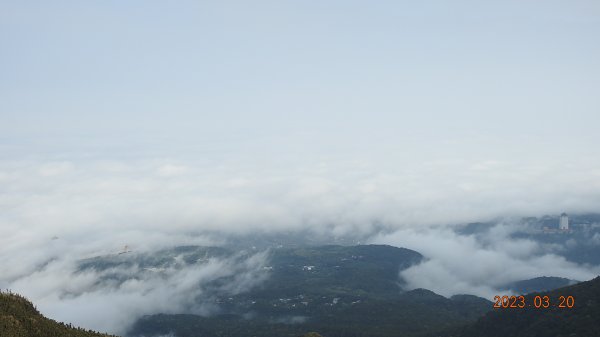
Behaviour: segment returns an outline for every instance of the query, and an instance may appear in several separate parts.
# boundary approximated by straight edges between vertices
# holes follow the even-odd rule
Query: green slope
[[[600,276],[593,280],[543,293],[535,293],[525,296],[527,304],[533,304],[534,296],[549,296],[551,307],[545,308],[526,307],[522,309],[496,309],[490,312],[473,324],[438,336],[457,337],[476,337],[480,336],[495,337],[511,336],[516,337],[559,337],[563,336],[577,337],[600,336]],[[558,308],[559,296],[574,296],[575,304],[573,308]]]
[[[108,335],[78,328],[46,318],[39,313],[31,302],[19,295],[8,293],[0,293],[0,337],[108,337]]]

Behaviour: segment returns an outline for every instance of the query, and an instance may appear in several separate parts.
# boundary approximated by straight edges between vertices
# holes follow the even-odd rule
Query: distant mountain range
[[[136,323],[129,332],[128,336],[155,336],[173,333],[179,337],[203,335],[228,337],[245,336],[250,332],[253,336],[299,336],[308,331],[318,331],[327,337],[344,336],[397,336],[400,330],[403,336],[416,336],[472,323],[492,309],[492,302],[475,296],[461,295],[446,298],[424,289],[403,292],[399,272],[421,262],[424,256],[412,250],[382,245],[367,245],[349,246],[327,245],[314,247],[272,248],[265,271],[270,276],[258,286],[248,291],[233,295],[220,290],[227,280],[219,279],[204,287],[220,311],[209,317],[187,314],[161,314],[145,316]],[[80,269],[108,270],[120,266],[129,267],[136,265],[145,270],[159,270],[170,267],[175,263],[193,265],[214,258],[227,258],[240,253],[225,248],[184,246],[147,254],[126,254],[98,257],[81,261]],[[522,293],[548,290],[571,284],[572,280],[553,277],[541,277],[505,284],[507,291]],[[119,276],[111,275],[111,281],[119,280]]]
[[[552,277],[543,276],[535,278],[513,282],[504,286],[506,288],[517,294],[527,294],[535,292],[539,292],[548,291],[578,283],[579,281],[567,279],[568,278]]]
[[[375,304],[367,314],[367,330],[351,324],[344,330],[340,328],[355,318],[349,317],[339,323],[340,327],[321,325],[320,331],[324,337],[340,335],[349,336],[374,336],[370,331],[393,329],[388,335],[401,336],[457,337],[506,337],[600,336],[600,277],[593,280],[547,292],[535,293],[525,296],[526,303],[533,303],[536,296],[548,296],[551,305],[547,308],[537,308],[529,306],[521,309],[494,309],[473,323],[440,331],[430,332],[424,335],[410,330],[419,324],[390,326],[381,323],[389,313],[390,307]],[[290,324],[271,322],[267,323],[253,320],[245,320],[233,315],[213,318],[206,318],[190,315],[157,315],[147,317],[140,323],[144,329],[159,334],[168,328],[177,329],[168,331],[176,336],[231,336],[235,335],[309,337],[322,337],[316,333],[305,333],[306,325],[294,325],[296,332],[289,328]],[[16,294],[0,293],[0,337],[112,337],[108,335],[78,328],[43,317],[28,300]],[[419,309],[431,310],[430,306],[436,306],[443,303],[449,303],[456,308],[458,304],[477,303],[478,300],[468,296],[456,296],[446,302],[437,295],[425,290],[416,290],[402,294],[411,304],[420,303]],[[572,296],[575,300],[572,308],[557,308],[559,296]],[[418,309],[407,317],[398,318],[419,320]],[[428,331],[424,326],[419,331]]]
[[[298,336],[307,331],[317,331],[326,337],[345,336],[397,336],[400,330],[404,336],[416,336],[422,333],[456,326],[473,321],[491,309],[492,303],[482,298],[466,295],[455,296],[449,299],[424,289],[403,292],[399,276],[400,271],[420,262],[424,258],[418,253],[411,250],[382,245],[330,246],[273,249],[268,268],[270,276],[261,286],[244,293],[232,296],[228,295],[216,299],[222,310],[221,314],[207,317],[186,314],[169,316],[165,314],[146,316],[137,322],[128,335],[133,336],[153,336],[173,333],[179,337],[204,336],[239,337],[246,336]]]
[[[493,302],[471,295],[458,295],[447,298],[425,289],[404,291],[399,272],[422,261],[424,257],[412,250],[382,245],[330,246],[283,248],[272,249],[267,264],[262,270],[270,276],[258,286],[244,292],[233,294],[222,291],[225,280],[218,279],[203,286],[218,311],[208,317],[189,314],[160,314],[145,316],[138,320],[126,335],[130,337],[148,337],[170,335],[181,337],[204,336],[233,337],[300,337],[314,330],[326,337],[382,337],[403,336],[407,337],[428,336],[453,337],[490,336],[600,336],[600,331],[596,322],[600,320],[600,278],[572,285],[576,281],[554,277],[540,277],[506,284],[506,289],[515,293],[526,294],[526,303],[533,303],[535,296],[550,296],[554,305],[560,296],[573,296],[575,300],[574,308],[555,308],[493,309]],[[205,263],[213,258],[239,258],[253,253],[236,252],[225,248],[187,246],[168,249],[153,253],[136,253],[96,257],[80,261],[79,271],[96,270],[112,271],[124,266],[127,271],[133,266],[145,273],[158,273],[175,265],[179,268]],[[94,332],[75,328],[43,317],[30,302],[18,295],[2,293],[0,297],[0,337],[108,336]],[[105,273],[106,282],[125,282],[128,275]]]

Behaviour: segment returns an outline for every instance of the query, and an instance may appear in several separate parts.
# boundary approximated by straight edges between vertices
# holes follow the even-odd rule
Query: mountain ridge
[[[521,308],[494,309],[480,318],[474,323],[439,334],[431,335],[439,337],[476,337],[480,336],[495,337],[511,336],[516,337],[533,337],[552,336],[557,337],[600,336],[600,326],[598,322],[600,318],[600,275],[592,280],[561,288],[550,291],[532,293],[524,296],[527,307]],[[549,308],[536,308],[534,304],[536,295],[542,298],[547,295],[550,303]],[[574,299],[574,307],[559,308],[560,296],[567,297],[571,295]]]

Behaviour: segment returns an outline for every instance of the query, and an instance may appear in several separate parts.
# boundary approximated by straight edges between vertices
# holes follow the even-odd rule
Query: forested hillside
[[[600,276],[593,280],[543,293],[535,293],[525,296],[526,307],[522,308],[516,308],[496,309],[490,312],[473,324],[443,335],[447,337],[476,337],[480,336],[495,337],[511,336],[516,337],[571,336],[600,336]],[[548,308],[536,308],[534,300],[537,295],[542,299],[546,296],[548,297]],[[575,300],[571,303],[564,302],[563,305],[572,304],[572,308],[566,307],[561,307],[561,295],[566,298],[570,296]],[[545,299],[537,303],[544,305]]]
[[[41,315],[30,301],[20,295],[2,292],[0,295],[0,337],[109,337],[110,335],[95,332],[79,328],[49,319]]]
[[[274,249],[266,270],[270,277],[260,286],[240,294],[228,294],[219,291],[220,280],[206,290],[214,295],[214,305],[218,305],[220,312],[208,317],[190,314],[162,314],[145,316],[134,324],[128,335],[135,337],[160,336],[172,333],[179,337],[211,336],[228,337],[244,337],[248,336],[267,337],[297,337],[308,331],[317,331],[327,337],[376,337],[417,336],[426,332],[436,331],[474,321],[490,310],[492,303],[482,298],[467,295],[455,296],[449,299],[424,289],[403,291],[399,272],[421,261],[423,257],[415,251],[383,245],[339,246],[331,245],[327,246]],[[201,248],[188,248],[187,253],[203,256]],[[98,268],[92,262],[86,268]],[[95,260],[100,266],[105,266],[101,260]]]

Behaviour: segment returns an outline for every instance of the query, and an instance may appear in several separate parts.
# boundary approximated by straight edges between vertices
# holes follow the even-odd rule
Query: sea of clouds
[[[93,158],[59,159],[24,158],[0,161],[0,288],[16,291],[30,298],[42,312],[52,318],[99,330],[123,334],[136,319],[146,314],[188,312],[209,315],[216,309],[204,286],[217,278],[238,275],[227,279],[232,293],[246,290],[260,283],[266,277],[259,272],[268,262],[268,254],[260,253],[247,259],[220,258],[188,268],[173,268],[158,274],[144,273],[134,266],[116,272],[139,276],[122,283],[98,283],[107,271],[81,271],[76,268],[82,259],[119,253],[125,244],[136,252],[149,252],[181,245],[221,246],[229,235],[241,236],[306,231],[326,237],[351,236],[370,243],[382,243],[416,250],[425,256],[426,261],[400,273],[409,288],[426,288],[446,296],[467,293],[489,297],[506,282],[547,275],[587,281],[600,273],[597,266],[578,265],[542,248],[539,243],[526,239],[513,239],[510,234],[520,229],[518,221],[500,221],[485,235],[458,234],[452,225],[512,216],[555,214],[564,210],[571,212],[596,211],[600,198],[600,172],[591,167],[575,167],[565,171],[563,166],[523,166],[500,161],[466,162],[424,162],[417,165],[377,166],[368,161],[328,161],[325,157],[311,162],[264,165],[248,162],[195,160],[189,161],[166,158],[111,160]]]

